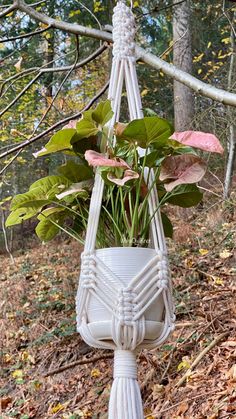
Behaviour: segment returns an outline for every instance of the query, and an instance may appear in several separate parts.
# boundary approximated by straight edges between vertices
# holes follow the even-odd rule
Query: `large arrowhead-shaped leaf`
[[[10,208],[12,212],[19,208],[28,208],[31,210],[32,214],[37,214],[37,213],[42,207],[50,202],[40,189],[41,188],[37,188],[36,187],[34,191],[29,191],[23,194],[19,194],[15,196],[12,200]]]
[[[38,209],[35,211],[31,209],[33,208],[18,208],[10,213],[6,220],[6,224],[5,222],[6,227],[8,227],[22,223],[22,221],[26,220],[34,216],[39,212],[40,208],[36,208]]]
[[[103,126],[112,118],[113,114],[112,107],[111,109],[111,104],[110,100],[106,100],[99,103],[95,110],[92,113],[92,117],[99,125]]]
[[[94,123],[92,122],[94,121],[84,120],[83,119],[77,123],[77,136],[73,138],[71,142],[72,144],[77,143],[75,142],[85,139],[83,138],[88,138],[92,136],[94,136],[98,133],[98,129]]]
[[[40,196],[44,195],[44,198],[49,199],[53,199],[57,193],[58,193],[69,187],[71,183],[70,180],[65,177],[52,175],[53,176],[48,176],[38,180],[31,185],[29,191],[32,191],[37,190],[37,193],[40,193]]]
[[[212,134],[198,131],[186,131],[182,132],[174,132],[171,137],[173,139],[185,145],[201,149],[205,151],[214,152],[222,154],[224,150],[222,146],[216,136]]]
[[[87,180],[93,177],[93,171],[90,167],[80,164],[78,164],[71,160],[66,163],[58,168],[58,172],[68,179],[74,183],[75,182],[79,182],[83,180]]]
[[[129,169],[124,171],[123,176],[122,178],[117,178],[112,172],[107,174],[107,179],[113,183],[119,186],[123,186],[128,182],[139,178],[139,174],[136,172],[132,170]]]
[[[201,159],[197,156],[189,154],[184,155],[169,156],[162,162],[160,174],[160,180],[165,182],[165,189],[169,192],[173,190],[177,185],[186,184],[190,184],[195,183],[201,180],[204,175],[206,171],[206,163]]]
[[[46,144],[44,148],[33,154],[34,156],[35,157],[42,156],[53,153],[67,150],[72,151],[72,146],[71,142],[74,137],[74,140],[77,136],[77,132],[76,129],[70,128],[66,128],[61,130],[54,134],[47,144]]]
[[[174,190],[170,193],[166,193],[166,195],[160,200],[162,200],[162,204],[169,202],[170,204],[175,205],[186,208],[194,206],[201,202],[203,195],[199,190],[197,186],[196,185],[192,185],[188,184],[190,185],[180,185],[174,188]]]
[[[152,117],[145,117],[141,119],[137,119],[130,122],[121,134],[116,136],[119,139],[124,140],[136,143],[139,147],[144,148],[148,147],[151,143],[155,147],[163,146],[173,132],[173,129],[170,123],[164,119],[154,116]]]
[[[115,167],[130,168],[128,164],[122,159],[121,158],[111,159],[108,158],[102,154],[92,150],[87,150],[85,154],[85,159],[88,161],[89,165],[96,167],[100,166],[105,167]]]
[[[64,220],[66,216],[66,212],[61,208],[49,208],[45,210],[37,217],[40,221],[37,226],[35,230],[35,231],[37,235],[41,240],[45,242],[49,241],[56,236],[60,229],[59,226],[62,225]]]

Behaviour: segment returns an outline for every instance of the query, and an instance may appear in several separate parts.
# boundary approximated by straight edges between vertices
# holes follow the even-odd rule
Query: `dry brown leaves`
[[[170,251],[177,315],[177,327],[170,339],[161,348],[151,351],[143,351],[139,357],[139,378],[142,388],[146,418],[173,419],[219,419],[236,417],[236,388],[235,285],[235,218],[218,205],[211,214],[202,212],[184,214],[184,220],[180,213],[172,213],[181,232],[177,241],[170,243]],[[79,258],[80,250],[76,244],[59,240],[49,245],[32,247],[23,254],[14,254],[16,264],[11,266],[7,256],[0,256],[0,263],[3,268],[0,275],[1,287],[0,296],[1,316],[0,333],[2,364],[0,378],[1,394],[0,415],[1,419],[12,418],[59,418],[63,419],[90,418],[106,418],[112,374],[112,360],[107,358],[74,367],[48,377],[43,376],[48,372],[81,359],[92,359],[105,353],[87,347],[75,331],[75,311],[74,300],[79,269]],[[227,331],[228,335],[206,353],[195,368],[191,366],[200,353],[218,336]],[[175,386],[190,367],[189,373],[182,386]],[[184,227],[188,234],[183,238]]]

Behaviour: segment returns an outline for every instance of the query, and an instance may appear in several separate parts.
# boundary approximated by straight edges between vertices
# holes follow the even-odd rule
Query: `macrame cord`
[[[136,352],[143,348],[153,348],[163,343],[173,329],[175,320],[170,275],[166,250],[166,245],[160,211],[157,190],[153,185],[155,179],[153,171],[147,168],[144,174],[145,179],[151,191],[149,197],[149,213],[152,218],[151,225],[151,233],[154,249],[130,248],[95,249],[96,238],[102,202],[104,183],[99,173],[95,173],[95,180],[91,198],[87,231],[84,249],[81,259],[81,270],[79,286],[76,301],[78,331],[86,342],[95,348],[110,349],[115,350],[114,363],[114,379],[111,391],[109,407],[109,419],[143,419],[143,409],[137,377]],[[108,126],[111,136],[114,125],[119,120],[122,90],[124,82],[126,88],[130,120],[137,119],[143,117],[141,101],[136,70],[135,43],[135,21],[131,10],[120,0],[114,9],[113,20],[113,57],[108,97],[111,101],[114,114]],[[122,277],[116,274],[103,256],[103,252],[110,250],[115,256],[121,249],[125,252],[137,251],[139,255],[148,253],[150,259],[131,279],[127,285]],[[156,321],[156,337],[150,339],[150,333],[152,322],[147,319],[147,313],[153,305],[157,307],[162,305],[160,321]],[[98,311],[96,322],[90,306],[96,307],[96,302],[104,311],[104,318],[100,321]],[[143,155],[144,151],[139,148],[139,155]],[[123,259],[121,257],[118,264],[122,264]]]

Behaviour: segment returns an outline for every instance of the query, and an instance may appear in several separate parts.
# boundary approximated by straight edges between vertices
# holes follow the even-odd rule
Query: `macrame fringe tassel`
[[[114,379],[111,390],[109,406],[109,419],[144,419],[142,402],[140,390],[137,380],[137,366],[135,352],[128,350],[115,350],[114,363],[114,373],[113,375]]]

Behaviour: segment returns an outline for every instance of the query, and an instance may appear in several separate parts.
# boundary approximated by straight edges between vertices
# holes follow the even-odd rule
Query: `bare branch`
[[[17,152],[3,168],[2,170],[1,168],[0,175],[2,175],[8,168],[16,159],[20,154],[22,150],[22,149],[18,150]]]
[[[33,7],[37,6],[42,3],[45,3],[45,0],[41,0],[37,2],[31,4],[31,7]],[[7,7],[7,8],[13,6],[10,4],[6,5],[0,5],[0,9]]]
[[[99,30],[85,27],[80,25],[57,20],[37,11],[33,8],[21,0],[16,0],[18,9],[23,12],[30,16],[34,19],[38,21],[42,22],[55,28],[64,31],[75,34],[87,36],[95,38],[100,40],[101,39],[108,42],[112,42],[112,36],[104,31]]]
[[[0,92],[0,97],[4,87],[6,83],[14,79],[21,78],[21,75],[24,76],[34,72],[38,71],[38,73],[25,87],[4,110],[0,113],[0,117],[12,107],[26,92],[36,81],[42,74],[49,72],[60,72],[69,71],[70,73],[74,70],[86,65],[87,64],[99,56],[107,49],[107,45],[104,44],[100,47],[90,55],[83,60],[81,62],[71,66],[57,67],[42,68],[38,67],[27,69],[20,73],[10,77],[9,79],[5,80],[1,87]]]
[[[109,85],[109,80],[94,98],[85,106],[83,110],[56,123],[46,130],[39,134],[35,137],[27,140],[21,143],[7,151],[3,152],[5,153],[0,154],[0,159],[5,157],[19,150],[24,148],[42,138],[56,129],[61,126],[64,125],[71,120],[78,119],[84,111],[90,109],[93,104],[105,93]]]
[[[233,33],[234,38],[236,38],[236,30],[235,30],[233,21],[231,21],[229,14],[228,16],[228,11],[226,9],[225,0],[223,0],[223,5],[222,10],[223,14],[226,18],[227,19],[229,24],[231,28],[231,32]]]
[[[99,56],[106,50],[108,46],[107,44],[103,44],[95,51],[94,52],[79,63],[76,65],[75,65],[73,69],[77,69],[87,64],[98,57]],[[41,73],[50,72],[61,72],[68,71],[70,70],[72,66],[66,66],[62,67],[51,67],[40,70],[43,72]]]
[[[4,17],[8,14],[17,9],[17,5],[15,2],[11,5],[9,5],[9,7],[2,12],[0,14],[0,18]]]
[[[236,106],[236,94],[212,86],[199,80],[195,77],[181,70],[150,53],[146,52],[143,48],[136,46],[136,51],[137,57],[147,64],[156,69],[161,70],[166,74],[177,80],[190,88],[199,94],[200,94],[223,104],[232,106]],[[112,35],[105,31],[84,27],[80,25],[59,21],[36,11],[31,7],[25,4],[23,0],[16,0],[18,9],[24,12],[33,18],[46,24],[50,25],[55,28],[68,32],[104,40],[110,43],[112,42]]]
[[[24,34],[9,38],[0,39],[0,43],[10,42],[13,41],[25,38],[32,37],[32,36],[40,34],[51,29],[51,26],[46,27],[48,28],[40,29]]]
[[[167,10],[171,8],[175,7],[185,2],[187,0],[180,0],[180,1],[174,4],[172,3],[161,8],[156,7],[151,10],[150,11],[145,13],[141,13],[139,16],[139,18],[141,18],[147,15],[150,15],[154,13],[158,13],[162,11]]]
[[[32,135],[34,135],[37,130],[43,121],[46,117],[53,105],[56,99],[64,84],[69,77],[71,73],[72,73],[76,66],[79,58],[79,39],[77,34],[76,39],[77,51],[75,61],[73,65],[69,68],[69,70],[66,75],[63,79],[58,88],[51,102],[44,113],[39,122]]]
[[[227,91],[219,88],[215,87],[203,82],[195,77],[179,69],[173,65],[166,62],[153,54],[146,52],[143,48],[136,46],[136,50],[137,54],[141,60],[152,67],[162,71],[162,72],[180,82],[189,87],[197,93],[201,95],[209,98],[221,103],[225,105],[236,106],[236,94]]]
[[[5,223],[5,213],[3,208],[1,208],[1,220],[3,235],[4,236],[5,248],[10,257],[12,265],[13,264],[15,263],[15,262],[12,254],[9,247],[7,233],[6,234]]]
[[[41,74],[39,72],[22,90],[12,101],[12,102],[7,105],[0,113],[0,117],[5,113],[20,99],[33,84],[37,81]]]

